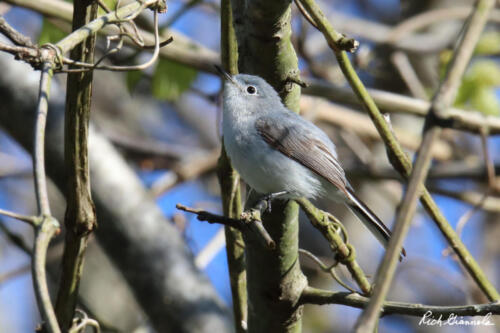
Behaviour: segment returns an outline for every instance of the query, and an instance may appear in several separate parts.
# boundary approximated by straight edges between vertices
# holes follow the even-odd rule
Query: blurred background
[[[220,226],[201,222],[175,209],[176,203],[220,213],[221,205],[216,165],[220,150],[220,79],[206,70],[211,63],[219,62],[220,36],[219,0],[169,0],[167,13],[159,16],[166,36],[174,35],[174,42],[165,48],[193,49],[199,59],[179,61],[163,58],[146,71],[124,73],[94,72],[92,127],[101,140],[112,143],[115,155],[95,155],[100,164],[111,163],[107,171],[113,173],[115,158],[122,159],[140,180],[149,198],[155,201],[165,217],[181,234],[198,268],[204,272],[227,308],[231,303],[223,230]],[[416,1],[378,0],[318,1],[336,29],[359,40],[361,47],[352,57],[365,84],[371,88],[428,101],[436,90],[468,12],[475,1],[428,0]],[[356,191],[385,222],[391,226],[404,189],[401,179],[388,162],[384,147],[370,120],[349,95],[344,79],[324,39],[293,7],[293,38],[302,78],[317,83],[332,85],[340,93],[322,97],[319,92],[303,90],[300,111],[326,131],[337,145],[339,156]],[[495,136],[485,137],[485,144],[478,135],[446,129],[435,148],[433,165],[427,185],[443,212],[495,286],[500,289],[500,226],[497,215],[500,210],[499,185],[494,174],[487,176],[487,163],[496,168],[500,142]],[[389,300],[438,305],[456,305],[487,302],[459,263],[431,219],[419,209],[405,243],[408,257],[399,265]],[[120,246],[120,240],[92,235],[86,259],[80,293],[82,306],[101,322],[104,332],[155,332],[131,290],[120,265],[108,257],[108,249]],[[33,237],[31,228],[19,222],[0,217],[0,332],[32,332],[40,320],[34,297],[30,271],[30,259],[23,247],[31,248]],[[36,212],[30,154],[24,148],[30,141],[23,138],[32,121],[20,115],[0,115],[0,207],[29,214]],[[500,30],[500,11],[496,9],[483,35],[459,91],[455,107],[497,116],[500,108]],[[70,30],[69,22],[57,17],[45,18],[36,11],[7,2],[0,2],[0,13],[12,26],[41,44],[58,41]],[[17,108],[29,107],[29,97],[15,99],[6,94],[35,94],[39,73],[7,54],[0,54],[0,104],[15,113]],[[317,204],[334,214],[345,224],[363,270],[372,277],[383,253],[382,249],[356,218],[342,207],[326,201]],[[304,332],[344,332],[352,327],[360,311],[344,306],[305,306]],[[418,325],[419,318],[393,315],[382,318],[380,332],[495,332],[492,327],[427,327]],[[424,117],[395,109],[389,114],[394,131],[411,156],[418,147]],[[326,264],[334,262],[329,245],[301,215],[300,247],[311,252]],[[333,290],[345,290],[310,258],[301,255],[301,264],[312,286]],[[53,284],[57,280],[64,236],[59,235],[53,242],[48,254],[49,276]],[[125,47],[106,61],[118,64],[140,63],[150,58],[150,54]],[[64,105],[65,74],[57,74],[50,98],[55,111]],[[62,222],[65,208],[64,198],[55,182],[50,184],[53,213]],[[47,128],[57,134],[47,136],[47,149],[63,149],[57,122]],[[125,210],[130,203],[118,185],[106,194]],[[147,12],[137,20],[140,28],[151,31],[152,14]],[[354,286],[347,271],[339,267],[336,272],[347,284]],[[97,173],[92,175],[93,186],[106,186],[106,180]],[[98,49],[101,55],[106,51],[106,38],[99,36]],[[49,175],[58,169],[48,154]],[[424,14],[414,25],[406,24],[409,18]],[[97,233],[107,229],[100,225]]]

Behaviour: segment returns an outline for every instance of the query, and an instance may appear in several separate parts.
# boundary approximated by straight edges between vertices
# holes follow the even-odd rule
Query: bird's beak
[[[218,65],[214,65],[214,66],[221,76],[222,78],[223,79],[231,82],[235,85],[237,85],[237,84],[231,75],[225,71],[219,66]]]

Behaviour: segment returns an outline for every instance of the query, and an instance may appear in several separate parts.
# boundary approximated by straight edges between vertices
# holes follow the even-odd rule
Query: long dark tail
[[[386,248],[389,240],[391,236],[391,231],[387,227],[377,216],[371,209],[366,206],[366,204],[357,197],[351,189],[347,189],[348,200],[346,203],[347,205],[385,248]],[[399,259],[402,260],[403,256],[406,256],[406,252],[404,248],[403,249]]]

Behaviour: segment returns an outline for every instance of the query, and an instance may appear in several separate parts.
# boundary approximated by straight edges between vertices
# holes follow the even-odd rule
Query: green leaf
[[[143,76],[143,72],[138,70],[136,71],[128,71],[126,74],[126,83],[129,93],[132,94],[135,88]]]
[[[498,55],[500,52],[500,33],[497,31],[490,31],[482,34],[482,35],[475,49],[475,53],[479,55]]]
[[[471,68],[466,74],[467,79],[474,82],[474,84],[478,85],[487,86],[491,86],[500,85],[500,69],[497,63],[491,60],[481,60],[474,63]]]
[[[471,106],[475,109],[486,115],[498,116],[500,113],[500,103],[493,88],[485,88],[480,89],[472,96],[471,101]]]
[[[499,115],[500,103],[497,97],[494,88],[500,85],[500,68],[494,61],[488,60],[478,60],[472,64],[471,68],[466,72],[461,85],[458,91],[457,97],[455,101],[455,106],[466,108],[472,108],[486,115]]]
[[[197,76],[197,71],[190,67],[165,59],[161,59],[158,63],[152,78],[152,92],[153,96],[159,99],[171,101],[178,99],[183,92],[190,87],[191,84]]]
[[[48,20],[44,18],[43,20],[42,27],[38,40],[39,45],[42,45],[48,43],[55,43],[59,41],[65,37],[66,33],[61,30],[53,24]]]

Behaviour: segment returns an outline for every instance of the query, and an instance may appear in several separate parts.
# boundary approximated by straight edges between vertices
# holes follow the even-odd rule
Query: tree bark
[[[298,205],[294,202],[274,201],[273,206],[273,214],[263,214],[264,225],[277,245],[274,251],[267,250],[250,232],[244,235],[246,244],[248,305],[248,333],[269,332],[301,332],[302,307],[297,305],[301,292],[307,286],[307,281],[300,268],[298,256]],[[290,109],[298,113],[299,108],[300,88],[292,82],[299,77],[297,58],[291,42],[291,1],[267,1],[263,0],[243,1],[232,0],[233,14],[238,44],[239,72],[258,75],[267,80],[279,93],[284,103]]]

